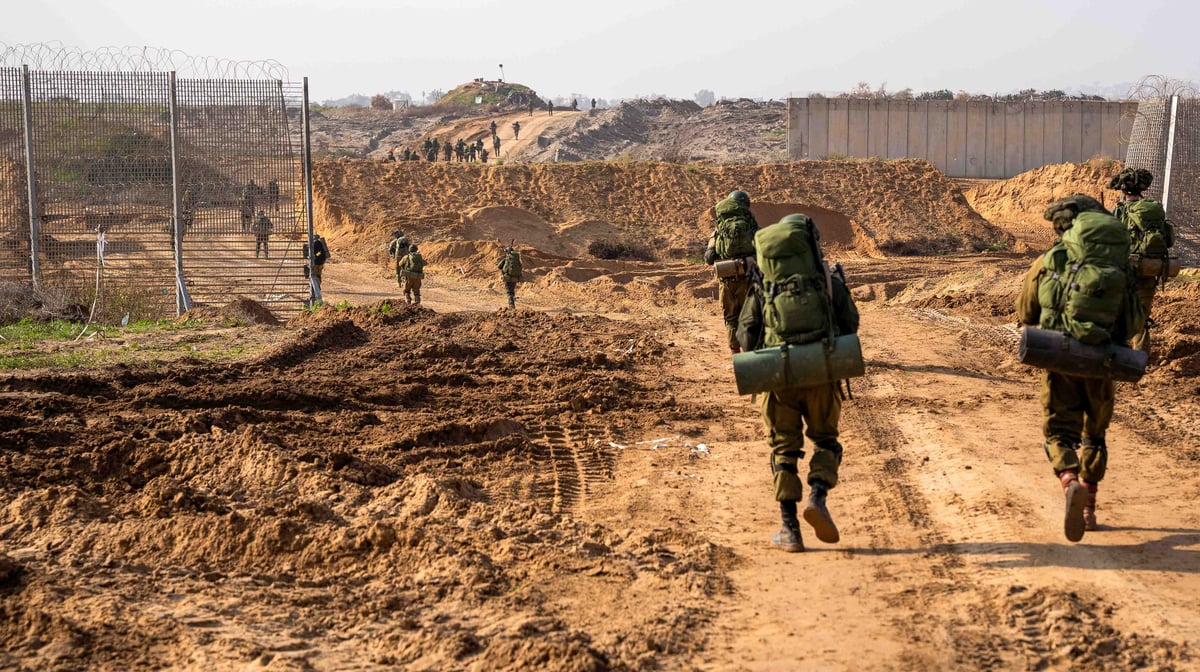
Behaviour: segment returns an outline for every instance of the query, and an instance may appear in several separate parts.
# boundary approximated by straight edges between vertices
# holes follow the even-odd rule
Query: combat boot
[[[780,531],[770,537],[772,544],[785,552],[800,552],[804,550],[797,515],[796,501],[780,501],[782,524]]]
[[[818,539],[826,543],[837,543],[840,539],[839,532],[826,506],[826,498],[829,487],[824,481],[815,480],[810,483],[810,491],[803,512],[804,519],[814,530]]]
[[[1083,510],[1084,526],[1086,531],[1094,531],[1098,529],[1098,525],[1095,511],[1096,509],[1096,501],[1098,488],[1098,484],[1084,481],[1084,485],[1087,490],[1088,495]]]
[[[1082,540],[1086,528],[1084,514],[1084,509],[1088,499],[1088,491],[1080,482],[1075,471],[1064,471],[1059,474],[1060,482],[1063,488],[1065,501],[1064,534],[1069,541],[1076,542]]]

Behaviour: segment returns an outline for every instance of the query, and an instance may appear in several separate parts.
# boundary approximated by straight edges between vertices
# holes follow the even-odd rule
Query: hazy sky
[[[247,60],[273,59],[287,66],[293,80],[308,75],[312,100],[401,89],[418,98],[423,91],[451,88],[477,77],[497,79],[503,62],[505,79],[530,86],[541,95],[622,98],[659,94],[690,99],[702,88],[724,97],[783,98],[815,91],[844,92],[862,80],[892,90],[964,90],[975,93],[1009,92],[1024,88],[1073,90],[1082,85],[1128,83],[1150,74],[1200,81],[1200,54],[1194,46],[1200,25],[1200,3],[1157,0],[991,0],[909,0],[746,1],[604,0],[581,2],[541,0],[183,0],[16,0],[0,30],[0,40],[10,45],[53,41],[86,49],[109,46],[149,46],[183,50],[191,55]]]

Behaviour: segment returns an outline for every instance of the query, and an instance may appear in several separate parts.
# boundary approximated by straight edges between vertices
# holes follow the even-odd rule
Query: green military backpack
[[[408,264],[408,268],[406,270],[423,276],[423,270],[425,266],[425,261],[419,252],[413,252],[409,254],[410,260]]]
[[[510,249],[500,263],[500,269],[503,275],[506,279],[514,282],[522,279],[522,268],[519,253],[514,249]]]
[[[1125,226],[1120,221],[1105,213],[1084,212],[1076,216],[1071,227],[1063,234],[1061,243],[1050,250],[1044,257],[1046,271],[1037,291],[1042,311],[1039,323],[1041,328],[1061,331],[1083,343],[1101,345],[1119,341],[1140,329],[1144,316],[1128,272],[1129,238]]]
[[[1169,248],[1173,246],[1173,227],[1166,217],[1165,211],[1160,202],[1148,199],[1141,199],[1124,204],[1121,218],[1128,227],[1131,241],[1131,253],[1153,258],[1167,258]]]
[[[757,251],[757,262],[763,278],[763,297],[764,344],[768,346],[811,343],[836,336],[830,288],[830,279],[818,245],[818,233],[812,219],[802,215],[789,215],[779,222],[759,230],[754,238]]]
[[[757,226],[747,208],[733,198],[726,198],[715,206],[716,219],[717,223],[714,250],[719,259],[733,259],[755,255],[754,242]]]

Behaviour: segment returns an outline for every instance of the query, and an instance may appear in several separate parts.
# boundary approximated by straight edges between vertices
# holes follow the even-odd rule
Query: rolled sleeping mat
[[[1085,344],[1060,332],[1031,327],[1027,327],[1022,330],[1018,346],[1018,361],[1027,365],[1083,378],[1109,378],[1120,381],[1136,382],[1144,375],[1148,360],[1148,354],[1142,351],[1114,344],[1100,345]]]
[[[751,269],[757,265],[754,257],[743,257],[739,258],[717,261],[714,265],[714,270],[718,278],[723,278],[742,277],[747,275]]]
[[[1178,276],[1181,268],[1180,260],[1176,257],[1163,258],[1159,257],[1142,257],[1135,254],[1131,259],[1131,263],[1138,277],[1147,278],[1159,277],[1166,278],[1173,278]]]
[[[793,387],[812,387],[832,383],[836,381],[864,375],[865,369],[860,340],[855,333],[836,337],[831,348],[826,348],[825,341],[799,345],[786,345],[733,354],[733,366],[738,395],[744,395],[772,391]]]

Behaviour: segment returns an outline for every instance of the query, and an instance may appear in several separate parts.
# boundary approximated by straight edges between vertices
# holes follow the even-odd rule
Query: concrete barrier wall
[[[986,101],[917,101],[832,98],[789,98],[788,154],[790,160],[821,159],[840,156],[862,158],[925,158],[951,177],[1006,178],[1047,164],[1084,162],[1093,158],[1124,158],[1137,108],[1137,102],[1081,101],[1001,103]]]

